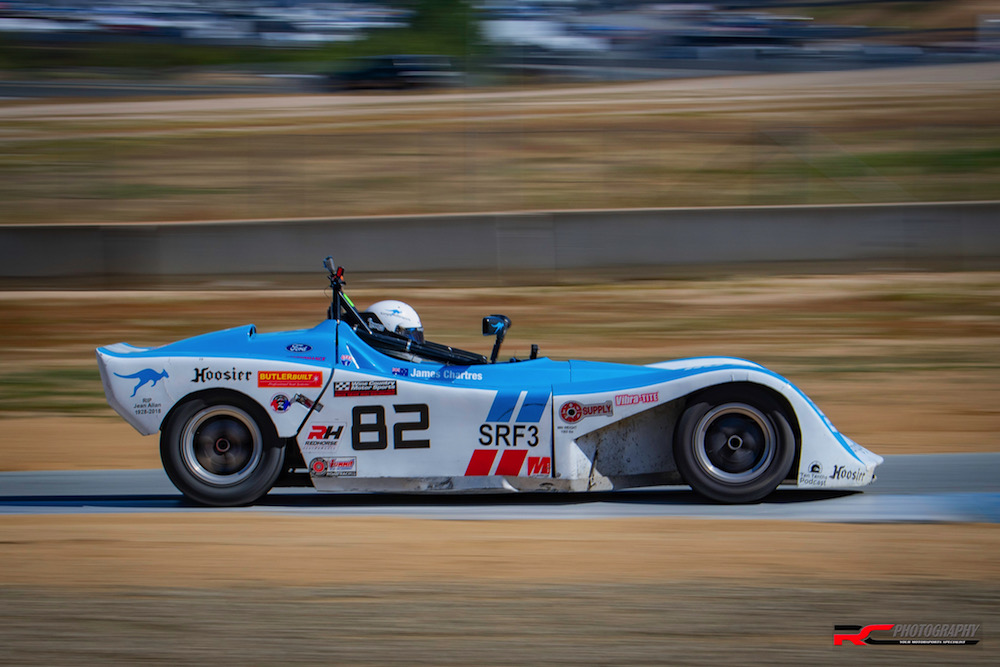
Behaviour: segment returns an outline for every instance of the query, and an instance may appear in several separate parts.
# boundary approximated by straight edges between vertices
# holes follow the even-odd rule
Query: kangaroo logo
[[[150,368],[141,370],[136,373],[128,375],[122,375],[115,373],[116,376],[127,379],[138,379],[139,381],[130,397],[134,397],[139,389],[147,383],[151,383],[153,387],[161,379],[169,377],[165,369],[157,373],[154,369]]]

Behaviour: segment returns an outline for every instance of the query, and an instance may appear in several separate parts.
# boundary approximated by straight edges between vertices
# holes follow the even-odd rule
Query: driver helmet
[[[377,316],[386,329],[420,343],[424,343],[424,334],[421,321],[416,311],[406,303],[396,300],[384,300],[371,305],[368,310]]]

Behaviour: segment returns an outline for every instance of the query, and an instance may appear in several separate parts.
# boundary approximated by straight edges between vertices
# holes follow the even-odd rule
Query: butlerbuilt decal
[[[263,388],[275,388],[279,387],[283,388],[298,387],[322,387],[322,371],[258,371],[258,387]]]

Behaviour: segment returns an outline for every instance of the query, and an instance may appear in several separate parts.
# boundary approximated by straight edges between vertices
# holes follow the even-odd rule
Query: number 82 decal
[[[359,451],[388,449],[389,437],[385,406],[380,405],[355,406],[352,411],[352,448]],[[393,404],[392,408],[396,417],[402,414],[403,418],[395,418],[392,427],[392,449],[411,449],[430,448],[430,440],[416,437],[411,432],[426,431],[429,427],[429,407],[425,404]]]

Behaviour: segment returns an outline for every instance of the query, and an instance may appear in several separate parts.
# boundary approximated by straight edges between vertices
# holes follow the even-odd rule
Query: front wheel
[[[165,471],[176,487],[190,499],[203,504],[217,506],[234,506],[252,503],[270,490],[282,470],[284,455],[284,448],[271,422],[259,407],[243,397],[226,396],[216,399],[196,398],[179,406],[161,432],[160,452]]]
[[[753,386],[736,385],[715,387],[693,397],[677,425],[674,444],[675,461],[684,480],[697,492],[709,498],[725,503],[741,503],[756,502],[774,491],[789,473],[795,454],[795,437],[785,410],[773,396],[764,390]]]

